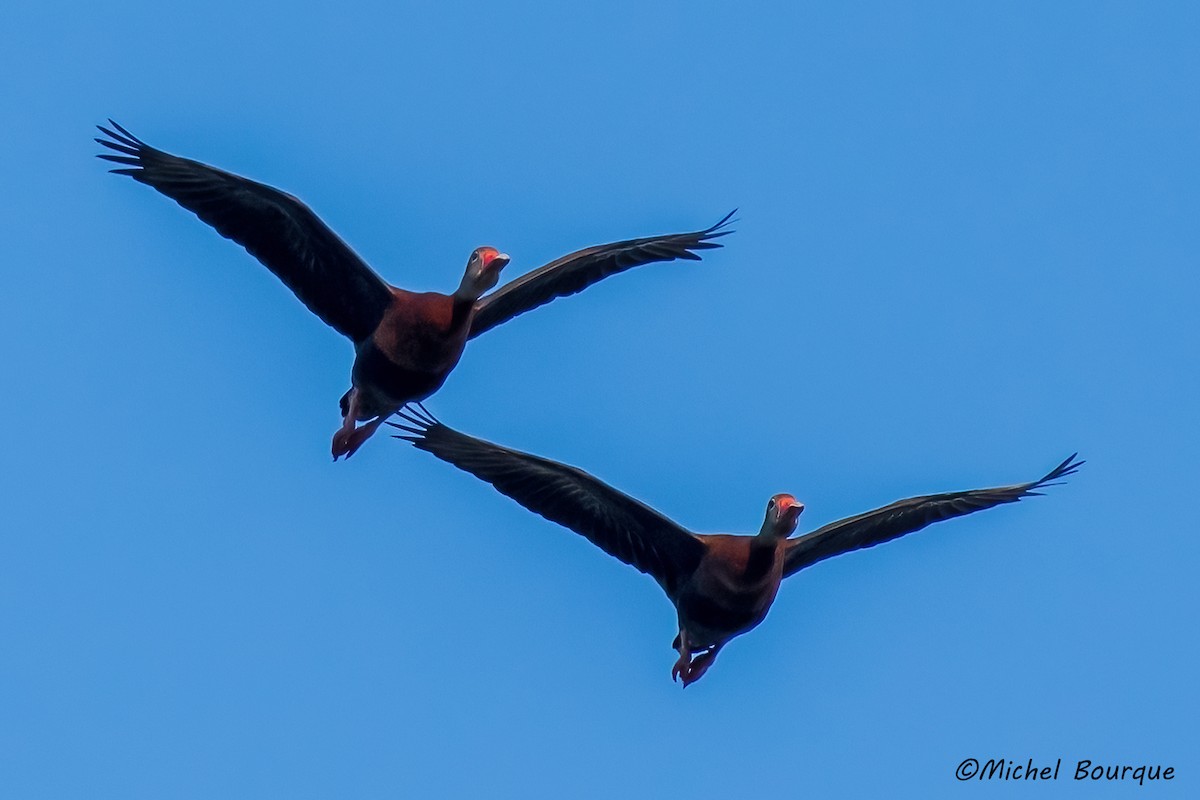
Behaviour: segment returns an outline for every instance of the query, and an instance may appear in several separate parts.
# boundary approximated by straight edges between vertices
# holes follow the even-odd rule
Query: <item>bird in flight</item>
[[[111,128],[97,126],[106,137],[94,140],[111,151],[98,157],[122,165],[111,170],[157,189],[244,248],[283,281],[310,311],[353,342],[356,354],[351,373],[351,388],[340,400],[343,423],[331,441],[333,458],[352,455],[390,415],[407,403],[424,400],[438,390],[459,361],[467,340],[556,298],[571,295],[611,275],[648,263],[700,259],[699,251],[723,246],[714,240],[729,233],[730,213],[711,227],[698,231],[626,240],[578,250],[519,277],[491,293],[510,257],[492,247],[478,247],[470,254],[461,283],[452,294],[411,292],[388,284],[296,197],[261,183],[151,147],[110,119]]]
[[[762,526],[756,535],[696,534],[578,468],[480,440],[447,427],[418,404],[400,411],[401,422],[388,423],[404,432],[397,436],[490,484],[532,512],[575,531],[612,556],[654,578],[677,609],[678,633],[671,647],[679,652],[671,676],[686,686],[702,678],[725,643],[762,623],[784,579],[824,559],[887,542],[941,521],[1041,494],[1040,490],[1075,472],[1083,464],[1074,453],[1039,480],[1007,486],[913,497],[791,537],[805,505],[789,494],[776,494],[768,501]]]

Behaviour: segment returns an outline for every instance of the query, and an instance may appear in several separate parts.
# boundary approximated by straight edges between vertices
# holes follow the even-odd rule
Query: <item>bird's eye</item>
[[[777,502],[773,499],[771,499],[768,504],[768,510],[770,510],[774,508]]]

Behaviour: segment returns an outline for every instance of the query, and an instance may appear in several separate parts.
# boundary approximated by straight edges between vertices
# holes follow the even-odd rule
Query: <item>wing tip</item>
[[[108,122],[111,128],[100,125],[95,126],[107,139],[96,137],[92,138],[97,144],[123,154],[127,160],[119,162],[133,164],[142,165],[142,157],[152,149],[122,126],[110,118]],[[102,159],[113,161],[119,161],[121,157],[115,157],[109,154],[101,153],[96,156]]]
[[[402,431],[409,435],[396,435],[392,438],[404,439],[418,445],[428,439],[433,431],[445,427],[440,421],[419,402],[408,403],[394,414],[404,422],[400,423],[388,421],[387,425]]]
[[[733,217],[740,210],[736,207],[711,226],[696,233],[699,242],[693,247],[704,249],[723,247],[723,243],[710,241],[736,232],[731,226],[740,220]]]
[[[1029,485],[1026,495],[1041,494],[1031,491],[1035,489],[1058,485],[1065,483],[1062,479],[1076,473],[1087,461],[1078,458],[1079,452],[1074,452],[1039,480]]]

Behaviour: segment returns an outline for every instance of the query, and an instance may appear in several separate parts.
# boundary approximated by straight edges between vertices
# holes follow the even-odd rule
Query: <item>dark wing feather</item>
[[[115,131],[97,126],[111,140],[98,138],[94,141],[122,155],[100,154],[100,158],[128,166],[110,171],[131,177],[158,190],[243,247],[282,280],[310,310],[328,324],[356,342],[366,339],[374,330],[391,300],[390,287],[308,208],[296,198],[279,190],[194,161],[180,158],[149,146],[109,119]]]
[[[965,515],[1001,504],[1016,502],[1025,497],[1041,495],[1037,489],[1052,485],[1057,480],[1073,473],[1085,462],[1076,460],[1077,454],[1073,454],[1041,479],[1033,482],[1009,486],[948,493],[905,499],[884,507],[833,523],[789,542],[784,565],[784,575],[790,575],[814,563],[836,555],[880,544],[921,529],[935,522]]]
[[[710,228],[693,232],[635,239],[590,247],[567,255],[517,278],[477,301],[469,335],[472,338],[517,316],[547,303],[556,298],[572,295],[605,278],[644,264],[682,259],[687,260],[700,260],[701,256],[692,251],[718,248],[723,245],[713,240],[733,232],[727,227],[735,209]]]
[[[411,406],[400,413],[405,423],[388,423],[406,432],[399,437],[488,483],[529,510],[578,533],[610,555],[654,577],[669,594],[695,569],[704,553],[704,545],[689,532],[652,509],[609,486],[580,469],[470,437],[445,426],[422,409]]]

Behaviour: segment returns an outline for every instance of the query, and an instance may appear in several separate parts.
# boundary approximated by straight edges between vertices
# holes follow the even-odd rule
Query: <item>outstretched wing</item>
[[[1042,478],[1034,482],[1002,487],[955,492],[904,499],[884,507],[833,523],[790,541],[785,556],[784,571],[785,577],[824,559],[855,550],[873,546],[921,529],[935,522],[965,515],[1001,504],[1016,502],[1023,498],[1043,494],[1037,490],[1073,473],[1085,462],[1076,460],[1078,454],[1073,454]]]
[[[477,301],[469,335],[472,338],[517,316],[547,303],[556,298],[572,295],[605,278],[644,264],[681,259],[700,260],[701,256],[694,251],[718,248],[723,245],[713,240],[733,232],[727,227],[736,209],[714,225],[701,231],[635,239],[590,247],[567,255],[517,278]]]
[[[704,546],[695,536],[649,507],[616,490],[580,469],[470,437],[443,425],[422,408],[411,406],[399,413],[404,423],[388,423],[405,432],[399,437],[490,484],[531,511],[579,533],[608,554],[654,577],[669,594],[695,569],[704,553]]]
[[[149,146],[109,119],[114,130],[97,126],[109,139],[95,138],[97,142],[121,155],[99,154],[100,158],[128,166],[110,170],[131,177],[158,190],[243,247],[282,280],[310,310],[335,329],[358,343],[371,335],[391,300],[390,287],[308,208],[296,198],[279,190],[191,160],[180,158]]]

